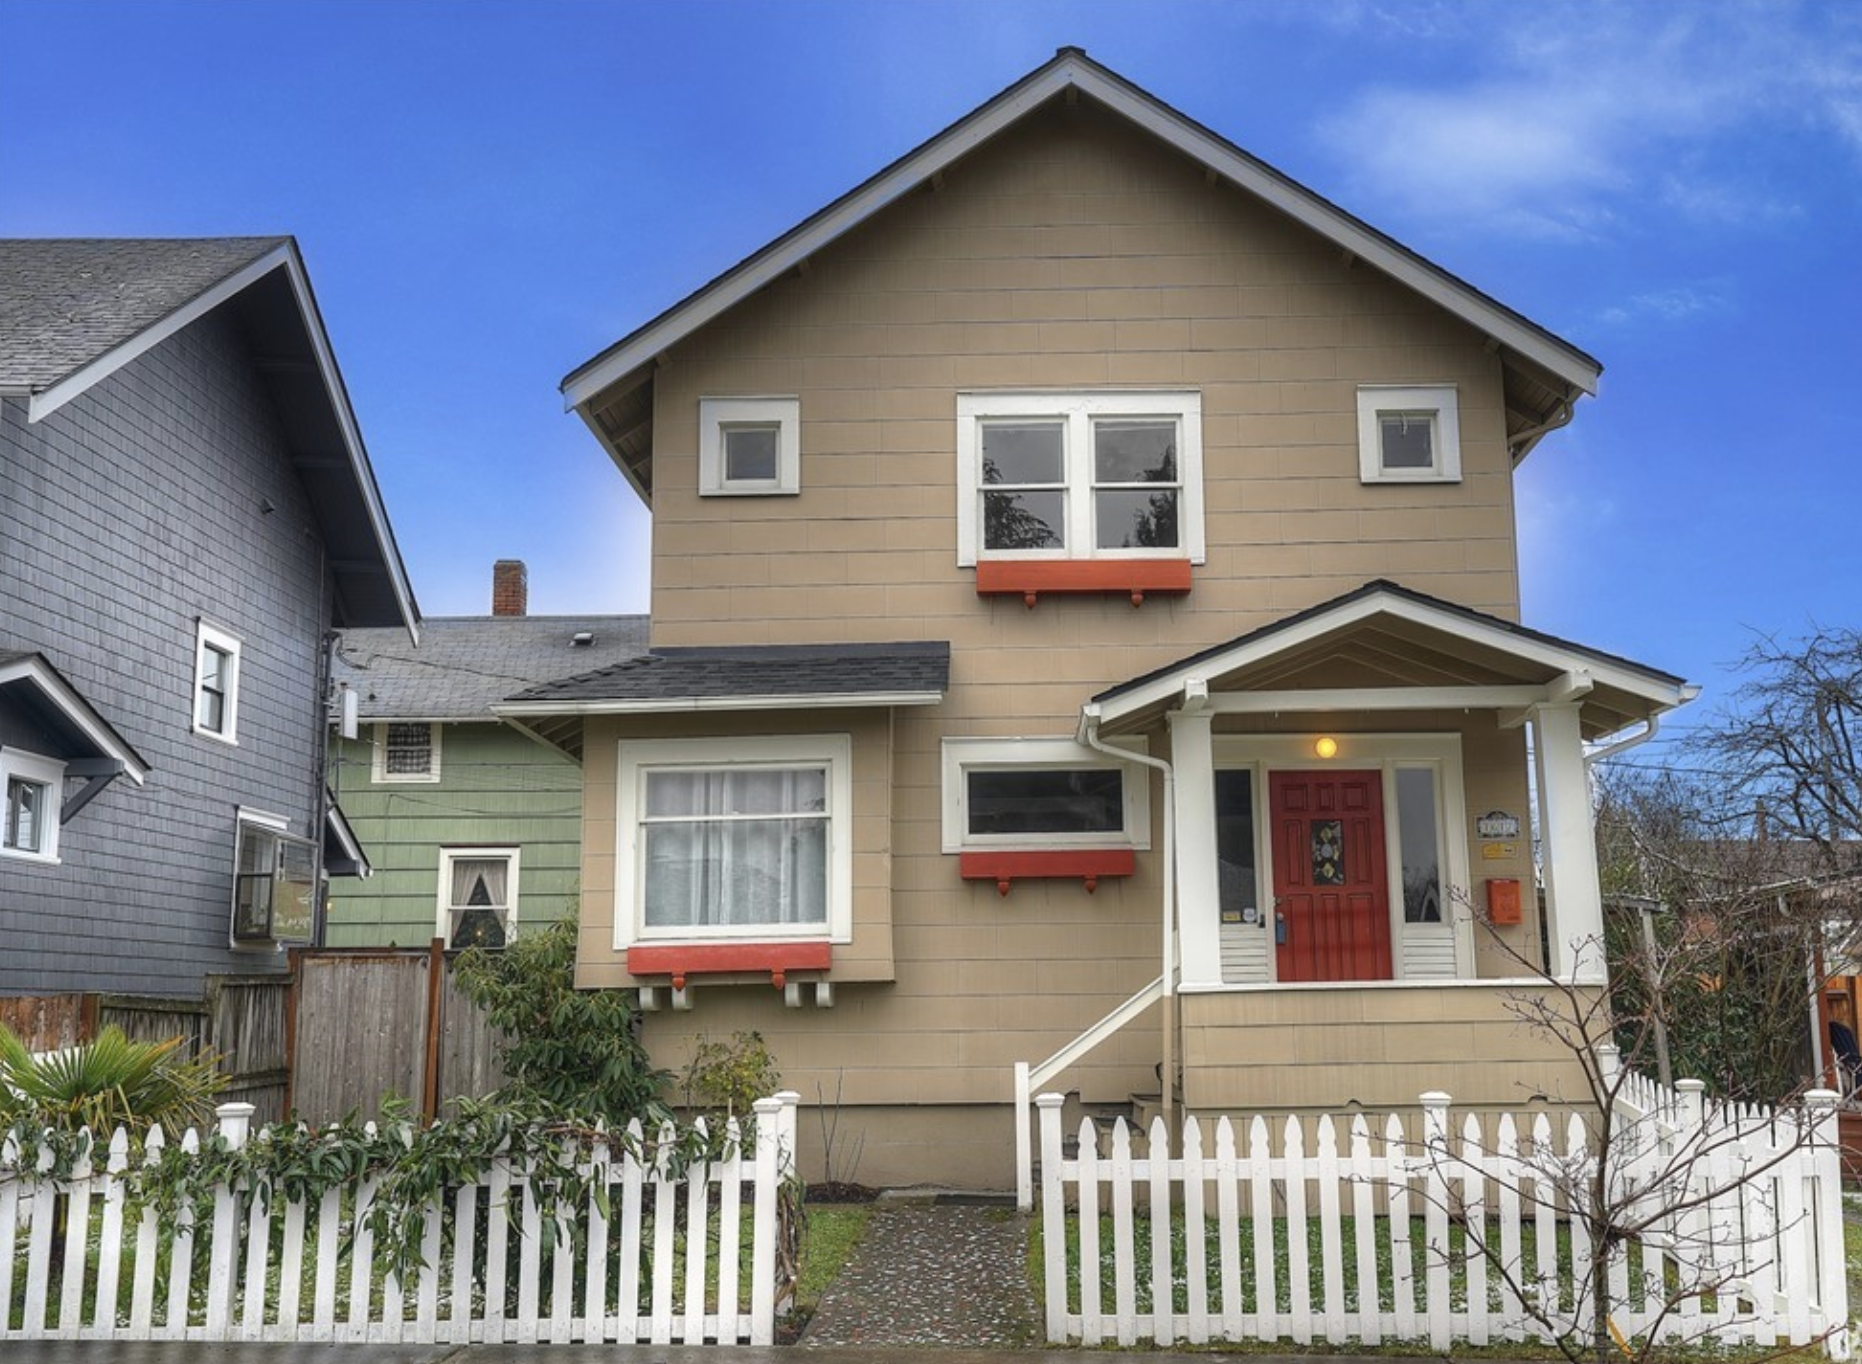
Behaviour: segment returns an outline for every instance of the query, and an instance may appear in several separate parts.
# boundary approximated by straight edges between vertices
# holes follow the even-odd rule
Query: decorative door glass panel
[[[1341,886],[1347,883],[1344,852],[1344,828],[1342,820],[1312,820],[1311,827],[1312,883],[1316,886]]]

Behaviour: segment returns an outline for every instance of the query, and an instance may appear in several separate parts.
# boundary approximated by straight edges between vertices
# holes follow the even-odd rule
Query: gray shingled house
[[[495,567],[492,616],[427,618],[416,649],[403,630],[385,627],[344,630],[335,654],[337,686],[355,696],[357,736],[333,739],[331,785],[373,866],[373,876],[332,885],[324,939],[332,947],[424,945],[437,935],[449,946],[500,945],[519,932],[558,919],[576,903],[580,881],[582,782],[580,766],[562,750],[494,717],[489,706],[518,689],[633,659],[646,651],[646,616],[528,616],[523,564],[501,560]]]
[[[418,608],[295,241],[277,238],[0,241],[0,783],[6,794],[0,838],[0,995],[109,991],[198,997],[206,974],[282,968],[281,944],[311,938],[321,878],[361,863],[325,791],[325,698],[333,627],[381,627],[414,638]]]

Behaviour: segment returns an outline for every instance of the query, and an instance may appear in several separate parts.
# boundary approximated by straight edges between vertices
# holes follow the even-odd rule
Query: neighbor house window
[[[236,825],[232,919],[232,937],[237,944],[260,944],[308,943],[313,937],[317,882],[316,845],[309,840],[289,834],[286,819],[260,811],[240,809]]]
[[[1183,392],[1107,393],[960,393],[957,402],[959,562],[967,566],[992,558],[1065,559],[1203,559],[1200,394]]]
[[[43,861],[57,861],[60,807],[63,799],[64,763],[11,749],[0,749],[0,780],[4,780],[5,798],[4,830],[0,830],[0,851],[8,856]]]
[[[514,935],[517,918],[520,848],[506,847],[443,848],[439,868],[440,904],[436,931],[452,949],[476,946],[501,949]]]
[[[845,734],[762,739],[625,741],[620,748],[619,880],[622,895],[632,897],[632,913],[617,914],[617,946],[636,940],[692,941],[797,937],[849,941],[851,920],[851,743]]]
[[[1145,848],[1149,845],[1148,779],[1108,756],[1067,739],[945,739],[943,746],[943,844],[945,852],[988,849]]]
[[[388,722],[375,725],[373,753],[373,781],[377,783],[429,783],[440,779],[440,726],[425,722]]]
[[[1358,390],[1358,403],[1361,479],[1365,482],[1454,482],[1460,480],[1461,470],[1457,391],[1453,385],[1412,386],[1361,386]]]
[[[239,696],[241,644],[238,639],[204,622],[198,624],[194,719],[194,731],[227,742],[235,742]]]
[[[799,492],[799,399],[792,397],[702,398],[699,405],[700,427],[699,489],[704,496],[793,494]]]

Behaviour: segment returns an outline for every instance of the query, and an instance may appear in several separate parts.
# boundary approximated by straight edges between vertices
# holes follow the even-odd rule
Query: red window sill
[[[773,986],[780,989],[786,984],[786,973],[795,970],[827,970],[831,963],[831,944],[826,941],[795,941],[791,942],[637,945],[627,949],[627,969],[634,976],[669,975],[674,989],[683,990],[689,976],[701,974],[754,973],[769,972]]]
[[[1014,879],[1081,878],[1090,894],[1101,877],[1129,877],[1135,873],[1135,851],[1129,848],[1040,851],[976,851],[959,853],[960,876],[967,880],[990,880],[996,882],[1000,894],[1007,896]]]
[[[1134,607],[1141,605],[1147,593],[1187,594],[1192,588],[1192,565],[1188,559],[1114,559],[1108,560],[982,560],[977,564],[976,589],[979,595],[1021,595],[1031,610],[1041,594],[1082,594],[1129,593]]]

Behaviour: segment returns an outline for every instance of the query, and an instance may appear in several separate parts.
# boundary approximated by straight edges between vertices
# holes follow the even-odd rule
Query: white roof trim
[[[47,695],[71,723],[108,757],[123,763],[124,773],[140,786],[150,773],[147,767],[88,702],[79,694],[43,659],[35,655],[0,665],[0,684],[29,679]]]
[[[800,263],[1068,87],[1086,93],[1193,158],[1586,393],[1595,394],[1601,370],[1595,361],[1373,230],[1303,186],[1244,153],[1146,93],[1117,78],[1081,53],[1065,49],[1055,60],[978,109],[838,203],[779,238],[611,351],[570,374],[561,387],[571,411]]]
[[[1249,639],[1218,654],[1188,662],[1134,690],[1097,703],[1103,720],[1110,722],[1181,695],[1186,678],[1213,680],[1297,648],[1344,628],[1380,617],[1399,619],[1568,674],[1586,674],[1593,684],[1614,688],[1646,700],[1661,710],[1673,709],[1691,699],[1694,690],[1683,683],[1671,683],[1624,664],[1515,633],[1504,628],[1386,591],[1370,593],[1258,638]]]
[[[670,697],[552,702],[548,701],[500,702],[490,708],[499,717],[640,714],[924,706],[937,705],[944,699],[942,691],[902,691],[894,692],[758,695],[711,697]]]
[[[368,463],[360,432],[297,250],[291,242],[284,242],[121,344],[78,369],[55,384],[30,396],[27,421],[38,422],[198,319],[205,316],[276,269],[285,270],[316,358],[366,510],[371,527],[392,582],[394,594],[411,641],[418,644],[418,621],[411,590],[389,529],[386,512]]]

